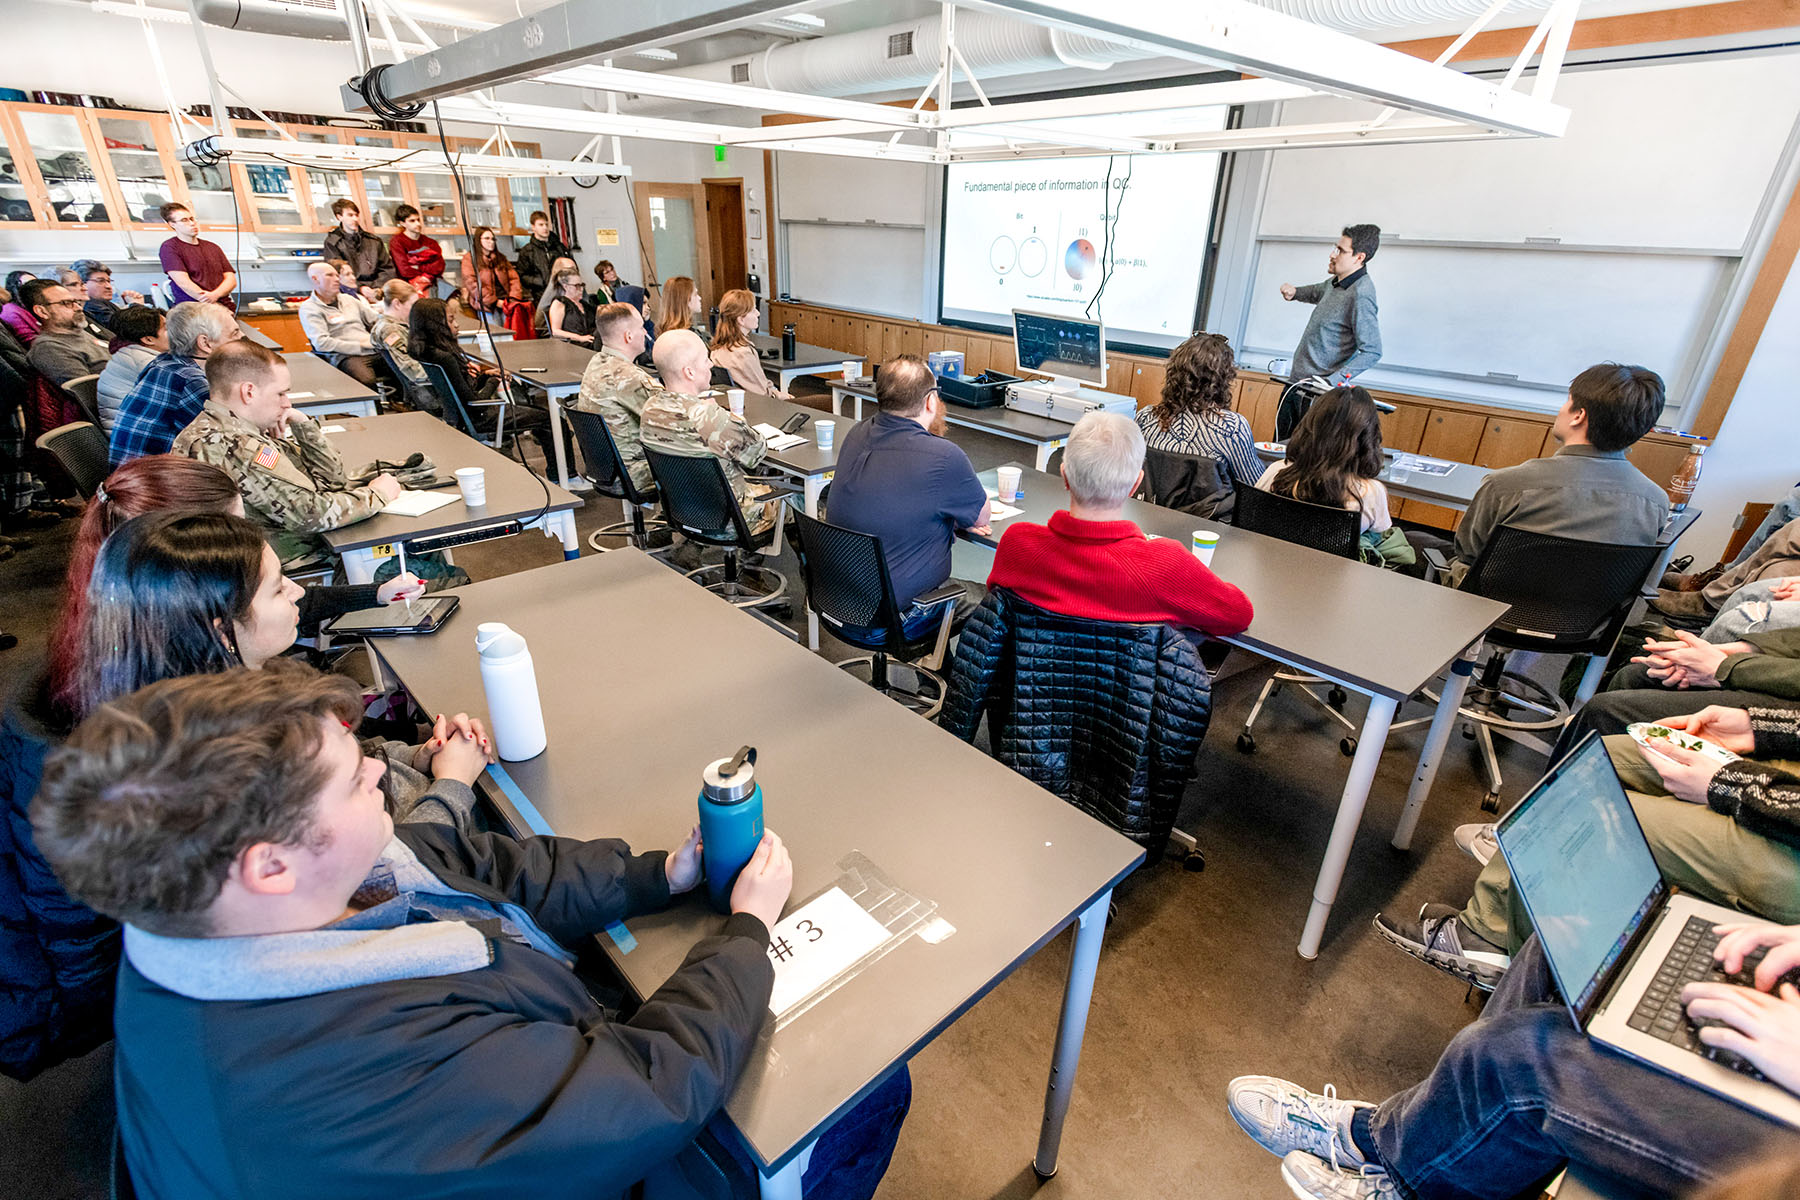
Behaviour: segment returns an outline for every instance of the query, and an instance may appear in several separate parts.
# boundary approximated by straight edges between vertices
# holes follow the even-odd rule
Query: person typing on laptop
[[[1627,734],[1604,737],[1604,746],[1666,881],[1683,891],[1775,922],[1800,922],[1800,709],[1710,706],[1696,713],[1665,717],[1658,723],[1744,756],[1731,764],[1656,739],[1658,751],[1646,753]],[[1424,905],[1416,919],[1377,915],[1376,932],[1414,957],[1481,988],[1491,989],[1532,927],[1505,860],[1494,853],[1493,826],[1474,827],[1474,839],[1458,838],[1484,865],[1470,901],[1460,909],[1439,903]]]
[[[1800,1145],[1800,927],[1743,924],[1731,909],[1671,890],[1599,740],[1590,736],[1498,823],[1496,837],[1536,928],[1503,978],[1481,1021],[1457,1034],[1428,1079],[1376,1106],[1341,1100],[1328,1088],[1319,1096],[1272,1076],[1241,1076],[1228,1087],[1228,1104],[1241,1128],[1283,1159],[1282,1176],[1297,1195],[1364,1199],[1515,1196],[1572,1161],[1661,1195],[1675,1193],[1761,1154]],[[1740,773],[1725,766],[1713,778]]]

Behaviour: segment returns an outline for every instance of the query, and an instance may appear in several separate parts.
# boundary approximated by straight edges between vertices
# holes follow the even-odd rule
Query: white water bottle
[[[547,738],[533,661],[524,637],[502,622],[488,622],[477,625],[476,645],[480,659],[480,671],[497,752],[501,759],[511,761],[530,759],[545,750]]]

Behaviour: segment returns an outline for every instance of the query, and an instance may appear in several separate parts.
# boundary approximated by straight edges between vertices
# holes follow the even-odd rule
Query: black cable
[[[1113,264],[1110,244],[1115,234],[1124,196],[1127,191],[1135,162],[1134,156],[1127,156],[1127,170],[1121,185],[1120,205],[1110,210],[1109,219],[1103,216],[1103,221],[1108,221],[1105,226],[1104,251],[1105,260],[1100,284],[1089,303],[1088,312],[1099,302],[1110,280],[1113,269]],[[1110,201],[1110,183],[1112,160],[1109,155],[1107,181],[1108,197]]]
[[[431,106],[439,142],[454,181],[458,200],[460,222],[470,247],[470,261],[475,273],[474,287],[477,315],[500,374],[502,394],[510,396],[510,381],[505,370],[498,342],[492,335],[485,309],[480,305],[481,289],[479,275],[481,249],[475,241],[469,221],[465,188],[457,162],[449,147],[438,104],[434,99]],[[533,473],[543,491],[544,501],[538,513],[524,524],[528,525],[546,518],[552,501],[546,482]],[[553,422],[561,417],[554,404],[547,404],[547,415]],[[546,462],[546,474],[555,468],[554,462]],[[462,280],[461,284],[466,289],[470,281]],[[498,253],[498,234],[496,234],[496,253]],[[498,291],[498,277],[496,273],[496,291]]]
[[[1093,308],[1104,288],[1109,258],[1110,218],[1110,182],[1114,159],[1114,155],[1109,155],[1103,187],[1103,212],[1102,231],[1103,235],[1102,258],[1102,278],[1100,286],[1091,297],[1084,311],[1084,318],[1091,319]]]
[[[328,167],[303,163],[280,156],[271,151],[263,152],[266,156],[291,167],[302,170],[315,170],[346,174],[361,173],[371,170],[386,170],[396,166],[417,154],[428,151],[428,147],[420,147],[386,163],[370,164],[359,167]]]
[[[382,119],[396,124],[412,120],[423,111],[424,105],[422,101],[398,106],[387,99],[381,89],[381,79],[391,64],[379,64],[372,67],[362,76],[351,81],[351,86],[361,94],[373,112]],[[432,101],[433,109],[436,114],[436,102]]]

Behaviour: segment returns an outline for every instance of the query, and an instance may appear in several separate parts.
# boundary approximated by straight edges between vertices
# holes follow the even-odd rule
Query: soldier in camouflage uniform
[[[329,553],[317,534],[371,517],[402,491],[392,475],[380,474],[363,487],[351,487],[341,458],[312,419],[293,410],[288,402],[289,370],[275,353],[246,340],[220,347],[206,361],[209,398],[200,415],[176,437],[171,452],[218,466],[237,482],[248,517],[270,530],[270,540],[284,564]]]
[[[644,406],[640,433],[644,445],[673,454],[700,456],[710,453],[720,460],[746,523],[754,534],[773,527],[781,500],[759,501],[752,498],[745,471],[762,463],[768,449],[765,440],[740,416],[732,414],[707,388],[712,364],[705,343],[692,331],[678,330],[658,336],[653,357],[665,388]]]
[[[595,314],[595,333],[601,344],[585,370],[574,408],[602,416],[635,487],[643,491],[654,483],[640,444],[640,426],[645,406],[665,392],[661,384],[633,362],[644,349],[645,335],[641,316],[630,304],[608,303]]]

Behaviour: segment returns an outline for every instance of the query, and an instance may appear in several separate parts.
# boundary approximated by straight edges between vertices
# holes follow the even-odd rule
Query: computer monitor
[[[1101,322],[1022,310],[1012,310],[1016,361],[1020,370],[1046,375],[1072,388],[1085,384],[1103,390],[1106,381],[1105,330]]]

